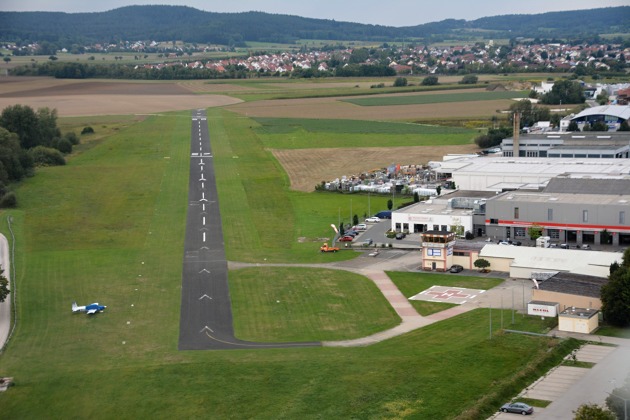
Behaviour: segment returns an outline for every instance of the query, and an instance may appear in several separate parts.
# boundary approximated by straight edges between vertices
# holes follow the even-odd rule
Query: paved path
[[[380,290],[402,320],[401,324],[391,329],[379,332],[370,336],[349,340],[323,342],[323,346],[338,347],[344,347],[363,346],[373,344],[414,330],[430,324],[437,321],[420,316],[405,296],[401,293],[385,272],[377,270],[353,270],[351,270],[363,275],[373,281]]]
[[[0,303],[0,349],[4,347],[8,338],[11,324],[11,295],[9,295],[5,301]],[[0,266],[4,271],[3,275],[8,279],[10,279],[10,261],[8,241],[4,235],[0,234]]]

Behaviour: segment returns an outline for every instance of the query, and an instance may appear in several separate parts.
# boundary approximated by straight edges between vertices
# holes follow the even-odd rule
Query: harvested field
[[[494,100],[451,103],[423,104],[393,106],[378,106],[364,107],[341,101],[348,98],[331,98],[294,99],[284,100],[266,100],[242,103],[229,107],[229,109],[250,117],[311,118],[337,119],[376,120],[412,120],[450,118],[487,118],[498,110],[508,109],[513,102],[509,100]]]
[[[150,82],[63,80],[47,78],[0,77],[0,109],[16,104],[27,105],[35,109],[45,107],[57,109],[59,116],[117,115],[126,114],[141,114],[230,105],[241,101],[224,95],[198,95],[175,82]]]
[[[289,149],[273,150],[272,153],[284,168],[290,180],[291,189],[308,192],[312,192],[317,184],[347,175],[359,174],[374,169],[385,167],[393,163],[406,164],[425,164],[431,160],[442,160],[443,156],[447,154],[475,153],[479,148],[474,144],[455,146],[431,146],[375,148],[374,147],[356,148]]]

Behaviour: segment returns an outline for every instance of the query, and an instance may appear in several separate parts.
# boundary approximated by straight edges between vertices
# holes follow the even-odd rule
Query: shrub
[[[402,77],[397,77],[394,82],[393,86],[396,87],[402,87],[407,86],[408,82],[406,78]]]
[[[474,75],[470,74],[469,75],[465,75],[459,83],[462,84],[476,84],[478,81],[478,77]]]
[[[439,84],[438,83],[438,77],[436,76],[427,76],[422,80],[421,84],[425,86],[430,86]]]
[[[52,143],[52,147],[57,150],[64,154],[68,154],[72,152],[72,143],[66,138],[55,138]]]
[[[34,148],[29,150],[29,154],[33,160],[35,166],[56,166],[65,165],[65,160],[62,154],[59,150],[42,146],[38,146]]]
[[[80,142],[80,140],[76,133],[72,132],[67,132],[69,133],[65,133],[64,138],[68,140],[72,145],[78,145]]]
[[[5,194],[0,199],[0,208],[15,208],[17,205],[17,200],[16,196],[14,192],[9,192]]]
[[[94,129],[90,126],[86,126],[88,127],[84,127],[81,132],[81,135],[89,134],[93,134],[94,133]]]

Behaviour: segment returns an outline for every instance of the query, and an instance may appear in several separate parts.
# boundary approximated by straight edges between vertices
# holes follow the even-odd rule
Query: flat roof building
[[[607,158],[630,158],[630,132],[590,132],[586,133],[570,132],[556,132],[554,133],[526,134],[519,135],[519,157],[564,158],[598,159]],[[507,138],[502,141],[501,146],[503,157],[514,157],[514,138]]]

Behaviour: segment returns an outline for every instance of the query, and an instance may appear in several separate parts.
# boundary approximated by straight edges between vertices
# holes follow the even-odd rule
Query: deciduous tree
[[[574,413],[574,420],[616,420],[616,415],[607,409],[596,404],[582,404]]]
[[[0,268],[0,302],[4,302],[8,296],[10,292],[9,287],[9,282],[7,278],[4,274],[4,269]]]
[[[422,80],[421,84],[425,86],[430,86],[437,85],[438,83],[438,77],[436,76],[427,76]]]
[[[605,320],[612,325],[620,327],[625,327],[630,326],[630,248],[627,248],[623,255],[622,264],[617,268],[613,270],[611,267],[608,283],[602,286],[601,290],[602,312]]]

